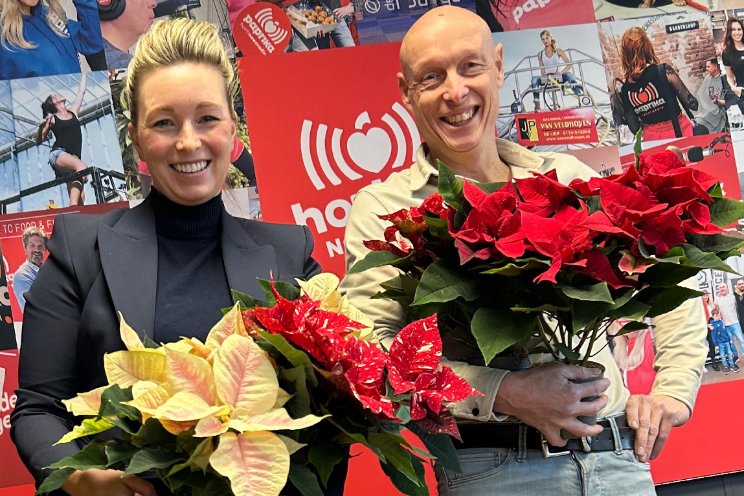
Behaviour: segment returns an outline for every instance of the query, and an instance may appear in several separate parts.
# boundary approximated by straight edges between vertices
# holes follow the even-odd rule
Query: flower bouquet
[[[127,350],[106,354],[104,363],[108,384],[63,402],[74,415],[88,417],[58,442],[65,442],[119,428],[113,440],[95,437],[78,453],[51,465],[55,470],[38,489],[43,493],[59,488],[74,469],[117,469],[127,474],[153,473],[174,495],[277,495],[285,488],[293,494],[322,495],[335,466],[348,458],[348,446],[357,442],[369,447],[379,458],[384,471],[406,495],[427,495],[423,464],[427,457],[456,468],[457,462],[449,435],[458,436],[456,424],[444,404],[478,393],[446,367],[440,366],[441,346],[435,316],[406,326],[388,354],[374,341],[368,319],[337,293],[338,277],[322,273],[302,285],[302,292],[288,283],[262,281],[268,299],[265,303],[235,292],[236,303],[210,331],[204,343],[192,338],[162,345],[143,339],[121,319],[120,333]],[[429,452],[411,446],[400,432],[405,426],[419,436]]]
[[[725,234],[724,227],[744,216],[744,204],[723,197],[721,185],[710,175],[684,164],[672,150],[642,156],[636,147],[636,163],[621,174],[560,184],[554,171],[507,183],[479,184],[458,178],[445,166],[439,163],[438,192],[427,198],[422,205],[379,217],[389,222],[382,239],[364,242],[370,252],[350,269],[351,274],[387,264],[400,268],[400,274],[382,285],[384,290],[376,296],[398,300],[414,319],[437,313],[445,342],[455,339],[458,353],[466,353],[471,363],[486,365],[508,356],[526,358],[527,353],[551,353],[557,361],[586,364],[597,348],[611,322],[627,318],[618,335],[649,326],[645,320],[667,312],[701,293],[679,284],[706,268],[733,272],[723,260],[737,253],[744,240]]]

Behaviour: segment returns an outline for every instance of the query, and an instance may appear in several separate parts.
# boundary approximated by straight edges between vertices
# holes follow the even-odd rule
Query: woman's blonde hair
[[[653,45],[644,30],[639,27],[632,27],[623,34],[621,42],[621,61],[624,72],[624,76],[627,81],[634,82],[638,80],[641,74],[648,64],[659,64],[659,60],[656,55]]]
[[[21,11],[21,4],[20,0],[0,0],[0,44],[3,48],[10,49],[16,48],[31,49],[36,48],[37,45],[26,40],[23,35],[23,19]],[[59,29],[59,23],[66,24],[67,18],[64,10],[58,0],[43,0],[41,5],[45,4],[48,10],[47,11],[46,21],[50,28],[59,36],[66,36],[66,34]]]
[[[550,37],[551,41],[550,45],[553,51],[556,52],[557,50],[557,42],[548,29],[544,29],[544,30],[540,32],[540,37],[542,40],[542,37],[546,35]]]
[[[133,57],[129,64],[123,92],[124,103],[129,110],[132,123],[137,124],[137,98],[140,81],[145,74],[155,69],[185,62],[204,64],[215,67],[224,77],[226,98],[231,115],[235,118],[232,86],[233,88],[234,71],[226,53],[216,27],[205,21],[196,21],[185,18],[165,19],[154,24],[151,29],[140,37]],[[173,88],[173,92],[187,90],[188,82],[184,80],[185,88]]]

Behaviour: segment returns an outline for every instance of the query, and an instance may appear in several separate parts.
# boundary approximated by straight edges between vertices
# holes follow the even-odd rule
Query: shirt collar
[[[530,150],[516,143],[498,138],[496,138],[498,152],[501,159],[507,164],[512,167],[512,174],[514,178],[520,178],[530,177],[529,170],[538,170],[544,163],[545,159],[538,153]],[[415,162],[411,168],[410,185],[411,191],[417,191],[421,189],[432,180],[432,177],[438,177],[438,170],[430,161],[429,151],[426,143],[422,143],[419,147],[416,153]]]

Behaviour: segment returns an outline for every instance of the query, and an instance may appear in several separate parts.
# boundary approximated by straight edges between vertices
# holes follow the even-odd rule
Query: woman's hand
[[[737,98],[741,98],[743,88],[739,86],[735,86],[734,85],[733,90]]]
[[[123,472],[115,470],[88,469],[88,470],[74,472],[63,485],[62,489],[72,496],[157,496],[153,484],[139,477],[131,475],[124,476]]]
[[[350,3],[351,4],[337,8],[333,10],[334,14],[339,18],[342,18],[348,15],[351,15],[354,11],[354,6]]]

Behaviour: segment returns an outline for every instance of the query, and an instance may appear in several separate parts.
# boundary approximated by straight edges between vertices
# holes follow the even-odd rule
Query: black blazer
[[[53,234],[48,244],[49,254],[27,296],[23,328],[16,407],[11,416],[11,436],[23,461],[39,484],[49,473],[42,468],[64,457],[75,453],[83,446],[74,442],[52,446],[61,436],[70,431],[76,422],[60,401],[106,384],[102,355],[125,348],[119,337],[117,311],[121,311],[132,328],[152,336],[155,313],[158,252],[154,216],[150,202],[146,200],[136,208],[111,211],[102,215],[61,215],[56,219]],[[296,278],[306,279],[320,271],[320,265],[312,258],[313,240],[307,227],[266,223],[236,218],[224,213],[221,242],[224,264],[230,288],[264,298],[256,277],[290,281]],[[217,308],[215,322],[220,316]]]

